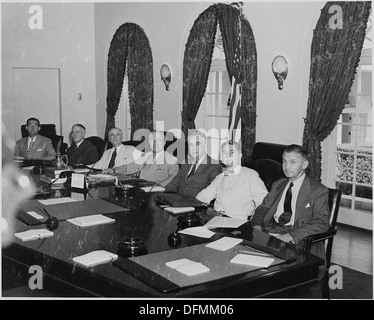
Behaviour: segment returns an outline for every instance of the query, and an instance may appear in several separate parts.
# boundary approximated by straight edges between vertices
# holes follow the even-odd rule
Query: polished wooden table
[[[45,287],[49,290],[60,288],[59,293],[64,296],[138,297],[183,298],[197,297],[238,298],[260,297],[317,280],[318,267],[323,264],[323,260],[307,253],[251,227],[249,223],[242,226],[232,234],[230,229],[224,230],[208,239],[182,235],[182,242],[178,248],[204,243],[218,239],[226,233],[240,237],[255,246],[264,247],[294,262],[269,267],[268,269],[261,269],[231,277],[197,285],[166,293],[161,292],[111,263],[96,266],[92,268],[81,267],[73,263],[72,258],[96,250],[105,250],[119,254],[120,259],[127,259],[117,246],[119,241],[127,237],[140,238],[144,240],[148,254],[171,250],[177,250],[169,245],[167,237],[177,229],[178,219],[155,204],[155,194],[138,191],[134,198],[118,198],[115,194],[113,186],[101,186],[89,189],[89,193],[77,195],[88,201],[99,198],[112,199],[118,203],[124,203],[131,209],[107,215],[116,220],[113,224],[101,225],[84,228],[80,228],[66,221],[61,221],[52,238],[23,242],[17,239],[8,247],[2,250],[3,274],[14,273],[12,276],[30,278],[28,271],[30,266],[36,265],[42,267]],[[197,211],[203,224],[216,215],[211,208]],[[15,227],[18,233],[32,228],[40,228],[45,226],[28,226],[17,219]],[[52,197],[76,196],[67,188],[55,191]],[[145,199],[148,205],[145,209],[138,206],[140,199]],[[61,213],[66,218],[66,211]]]

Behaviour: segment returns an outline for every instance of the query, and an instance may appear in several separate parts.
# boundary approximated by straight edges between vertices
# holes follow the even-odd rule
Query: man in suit
[[[290,145],[285,148],[283,155],[283,170],[286,177],[279,180],[274,183],[271,190],[257,209],[251,221],[253,227],[264,231],[286,242],[301,246],[304,238],[309,235],[321,233],[327,231],[329,226],[328,189],[322,184],[310,178],[305,174],[305,170],[308,166],[307,153],[301,146],[295,145]],[[310,249],[312,253],[325,259],[325,253],[323,243],[318,243]]]
[[[96,146],[89,141],[85,139],[86,128],[81,124],[76,124],[72,126],[72,141],[71,145],[66,152],[68,159],[68,165],[72,166],[83,165],[89,165],[94,163],[98,161],[99,157]]]
[[[221,157],[222,163],[226,166],[226,170],[217,176],[211,184],[195,197],[202,202],[209,204],[215,198],[214,210],[222,214],[235,218],[242,219],[246,219],[252,216],[256,207],[260,205],[268,192],[264,183],[255,170],[241,166],[241,161],[242,157],[241,146],[238,142],[232,141],[226,141],[221,146]]]
[[[198,193],[209,185],[213,181],[216,176],[222,172],[222,166],[216,159],[215,161],[207,155],[206,146],[207,143],[205,134],[197,130],[188,136],[188,148],[189,154],[188,163],[182,164],[176,176],[166,185],[165,192],[171,192],[189,195],[195,198]]]
[[[134,159],[140,159],[141,153],[135,147],[122,144],[123,134],[121,129],[114,127],[108,133],[108,138],[113,147],[105,151],[101,159],[92,166],[95,169],[99,169],[103,170],[103,173],[121,173],[130,174],[135,173],[140,171],[140,164],[134,162]]]
[[[29,135],[17,141],[14,152],[14,156],[18,158],[30,159],[51,160],[55,160],[56,153],[53,147],[52,142],[49,138],[39,135],[40,127],[40,123],[38,119],[34,118],[29,118],[26,123],[26,129]]]
[[[151,151],[145,153],[144,158],[144,162],[142,166],[141,166],[139,178],[149,181],[153,181],[164,187],[175,177],[179,170],[179,166],[177,162],[177,158],[168,152],[164,150],[164,148],[166,141],[163,131],[155,131],[149,134],[148,139],[148,143]]]

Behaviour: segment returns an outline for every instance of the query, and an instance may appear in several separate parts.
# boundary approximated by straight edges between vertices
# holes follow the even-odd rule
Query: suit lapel
[[[307,205],[309,200],[309,196],[311,193],[310,181],[308,177],[306,175],[300,189],[298,195],[297,202],[296,202],[295,223],[299,219]]]

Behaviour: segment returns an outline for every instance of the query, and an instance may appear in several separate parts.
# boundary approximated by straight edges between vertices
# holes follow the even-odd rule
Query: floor
[[[339,224],[337,235],[336,235],[333,243],[332,258],[332,262],[367,274],[373,275],[373,245],[372,232],[349,228]]]

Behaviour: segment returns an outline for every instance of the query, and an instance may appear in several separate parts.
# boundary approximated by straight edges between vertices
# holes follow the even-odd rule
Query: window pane
[[[342,192],[342,196],[341,200],[340,205],[341,206],[348,208],[352,208],[351,207],[352,200],[350,199],[345,198],[344,195],[348,195],[348,196],[352,195],[352,185],[347,183],[337,182],[336,183],[336,188],[341,190]]]
[[[355,182],[363,184],[372,185],[372,157],[370,156],[358,156],[357,159],[357,174],[356,172],[357,178],[356,176],[357,181]]]
[[[343,154],[338,153],[336,156],[336,178],[342,181],[346,181],[353,182],[353,175],[354,161],[354,157],[353,155]]]

